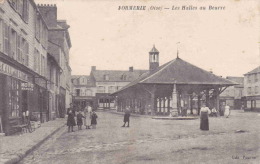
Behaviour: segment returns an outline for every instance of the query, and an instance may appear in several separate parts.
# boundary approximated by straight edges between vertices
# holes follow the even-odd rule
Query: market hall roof
[[[188,84],[205,85],[209,85],[228,86],[237,85],[237,83],[231,81],[215,75],[214,74],[204,70],[185,61],[179,58],[177,58],[159,67],[153,71],[149,71],[145,73],[136,80],[127,85],[120,90],[116,92],[115,93],[119,92],[125,89],[135,85],[138,84]]]

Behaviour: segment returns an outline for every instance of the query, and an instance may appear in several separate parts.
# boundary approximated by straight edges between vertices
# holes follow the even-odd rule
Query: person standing
[[[224,114],[226,118],[228,118],[230,114],[230,108],[228,104],[226,104],[225,109],[225,110]]]
[[[83,120],[84,116],[82,114],[80,110],[77,115],[77,120],[78,130],[82,130]]]
[[[67,120],[68,132],[73,131],[71,132],[75,132],[73,130],[73,126],[76,126],[75,117],[74,119],[75,115],[75,111],[73,107],[72,102],[70,105],[70,108],[68,108],[67,113],[68,117]]]
[[[96,113],[95,112],[94,110],[91,115],[91,125],[93,129],[96,129],[97,119],[98,117]]]
[[[128,123],[127,127],[129,127],[130,117],[130,111],[128,107],[127,107],[124,115],[124,119],[123,122],[124,120],[124,125],[121,127],[125,127],[125,124]]]
[[[89,124],[88,120],[90,119],[89,116],[88,109],[88,105],[86,106],[85,107],[83,111],[84,117],[83,121],[84,125],[86,128],[87,129],[89,129]]]
[[[217,111],[215,107],[213,107],[211,113],[212,111],[212,116],[218,117],[217,116]]]
[[[207,105],[203,104],[201,109],[200,112],[200,129],[203,130],[209,130],[209,123],[208,116],[211,112],[209,108],[205,106]]]
[[[88,104],[87,111],[88,109],[89,122],[87,122],[88,127],[86,128],[90,129],[91,123],[92,116],[91,118],[92,114],[92,107],[89,105]]]

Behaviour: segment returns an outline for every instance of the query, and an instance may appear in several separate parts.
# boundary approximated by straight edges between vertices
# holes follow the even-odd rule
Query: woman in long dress
[[[83,111],[84,112],[84,116],[83,123],[87,130],[88,128],[89,130],[88,118],[89,120],[88,108],[87,107],[89,106],[86,106]]]
[[[97,120],[98,116],[96,114],[94,110],[91,115],[91,125],[93,129],[96,129]]]
[[[202,105],[202,107],[200,111],[200,129],[203,130],[209,130],[209,123],[208,116],[211,112],[209,108],[204,105]]]
[[[228,104],[225,106],[225,110],[224,114],[226,118],[228,118],[230,114],[230,108]]]
[[[75,117],[74,119],[75,115],[75,110],[73,109],[73,105],[71,104],[70,106],[72,107],[68,108],[67,113],[68,117],[67,120],[68,132],[72,131],[73,133],[73,126],[76,126]]]

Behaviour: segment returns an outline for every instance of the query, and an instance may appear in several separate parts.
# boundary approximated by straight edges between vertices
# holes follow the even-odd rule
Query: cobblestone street
[[[60,131],[48,140],[37,150],[27,156],[21,163],[106,163],[108,164],[117,163],[199,163],[203,162],[208,163],[259,163],[259,143],[255,143],[259,138],[259,126],[252,125],[259,125],[259,117],[257,113],[244,113],[241,111],[232,111],[231,118],[225,118],[221,117],[215,118],[210,118],[210,131],[199,131],[199,119],[195,120],[156,120],[145,117],[131,117],[130,128],[125,128],[121,127],[122,123],[122,116],[104,112],[98,112],[98,124],[97,129],[85,130],[77,131],[73,133],[68,133],[66,128],[61,129]],[[244,132],[235,132],[238,130],[244,130]]]

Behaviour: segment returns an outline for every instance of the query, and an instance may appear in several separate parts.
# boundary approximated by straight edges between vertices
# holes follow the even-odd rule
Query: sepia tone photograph
[[[260,164],[260,15],[260,0],[254,0],[53,0],[0,0],[0,164],[149,164]]]

